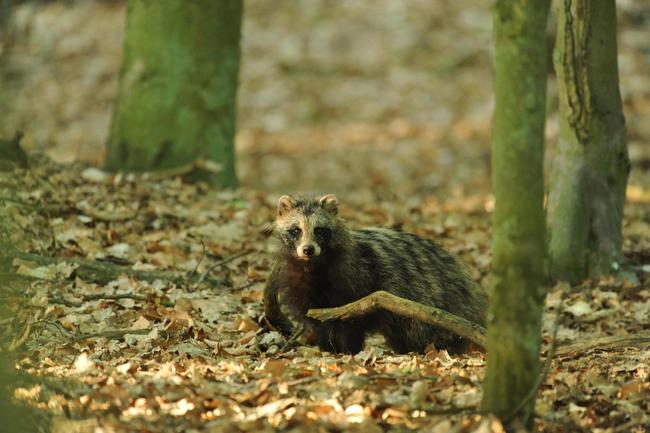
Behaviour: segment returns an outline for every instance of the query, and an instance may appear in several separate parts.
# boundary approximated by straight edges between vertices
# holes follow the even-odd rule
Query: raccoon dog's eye
[[[322,239],[326,239],[330,237],[331,233],[331,229],[326,227],[316,227],[314,230],[315,235],[320,238]]]
[[[301,235],[302,231],[299,227],[292,227],[288,232],[289,236],[293,238],[297,238]]]

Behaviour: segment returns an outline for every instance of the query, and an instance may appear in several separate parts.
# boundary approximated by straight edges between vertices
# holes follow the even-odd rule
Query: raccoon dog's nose
[[[303,248],[303,252],[305,256],[313,256],[315,252],[315,247],[312,245],[305,245]]]

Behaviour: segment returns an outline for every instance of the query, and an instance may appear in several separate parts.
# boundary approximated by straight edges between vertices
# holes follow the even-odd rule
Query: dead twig
[[[89,206],[85,206],[81,207],[77,206],[75,209],[93,219],[94,220],[108,222],[118,222],[130,220],[136,217],[140,209],[130,209],[126,212],[122,212],[118,211],[110,212],[105,210],[101,210],[95,209]]]
[[[74,273],[83,280],[95,282],[103,284],[113,281],[123,275],[136,278],[140,280],[152,282],[156,280],[168,281],[180,285],[184,284],[187,280],[186,276],[179,272],[167,271],[145,271],[135,270],[129,267],[118,265],[108,262],[102,262],[80,258],[64,258],[45,256],[29,253],[25,253],[9,247],[2,255],[21,259],[34,262],[40,265],[47,265],[56,264],[60,262],[68,262],[78,265]],[[224,281],[202,277],[201,282],[205,282],[212,287],[217,287],[223,285]]]
[[[112,300],[128,299],[132,299],[140,301],[146,301],[148,297],[141,295],[129,293],[124,293],[120,294],[103,294],[83,295],[83,301],[101,300],[105,299]]]
[[[64,305],[68,307],[80,307],[84,304],[82,303],[83,302],[66,299],[60,296],[50,296],[49,299],[50,303],[55,304],[59,304]]]
[[[282,354],[289,350],[293,347],[300,336],[305,332],[306,328],[304,324],[301,324],[279,350],[277,354]]]
[[[206,248],[205,244],[201,238],[200,242],[202,247],[202,252],[200,257],[196,265],[188,277],[188,280],[185,287],[189,291],[194,291],[198,285],[198,284],[191,285],[190,283],[190,279],[194,277],[197,273],[198,269],[204,258],[206,254]]]
[[[469,406],[467,407],[461,407],[439,408],[426,408],[424,409],[427,415],[463,415],[484,414],[485,412],[478,408],[473,406]]]
[[[252,253],[254,251],[250,249],[249,250],[245,250],[234,254],[219,261],[215,263],[206,270],[198,279],[194,284],[195,288],[215,269],[228,263]]]
[[[302,385],[320,380],[321,380],[321,378],[316,376],[309,376],[300,378],[287,382],[287,385],[290,387],[301,385]]]
[[[94,333],[75,335],[72,338],[74,342],[93,338],[120,339],[129,334],[136,335],[145,335],[151,332],[153,330],[150,328],[143,329],[132,329],[114,330],[110,330]]]
[[[123,293],[119,294],[102,294],[82,295],[82,301],[71,300],[60,297],[54,297],[50,298],[51,303],[63,304],[70,307],[81,307],[85,301],[86,302],[97,300],[111,300],[132,299],[138,301],[147,301],[148,297],[143,295],[128,293]],[[157,300],[162,306],[173,307],[176,303],[170,301]]]
[[[594,350],[614,350],[629,347],[644,347],[650,345],[650,332],[645,332],[634,335],[626,336],[612,336],[586,340],[570,344],[562,344],[558,349],[555,356],[567,356],[575,354],[582,354]]]
[[[308,311],[307,316],[321,321],[344,320],[365,316],[380,309],[386,310],[404,317],[408,317],[441,327],[470,341],[482,348],[486,348],[486,330],[481,326],[437,308],[399,297],[385,291],[377,291],[365,297],[353,302],[336,308],[318,309],[312,309]]]
[[[244,290],[251,287],[257,283],[254,281],[247,281],[247,282],[236,287],[231,290],[234,291],[239,291]]]
[[[23,345],[31,333],[32,327],[32,322],[27,322],[27,323],[22,334],[18,339],[14,339],[9,346],[8,351],[12,352],[16,350]]]
[[[14,204],[18,206],[26,208],[39,212],[58,215],[68,213],[77,209],[70,206],[63,204],[36,204],[23,201],[9,197],[0,196],[0,202],[5,202]]]

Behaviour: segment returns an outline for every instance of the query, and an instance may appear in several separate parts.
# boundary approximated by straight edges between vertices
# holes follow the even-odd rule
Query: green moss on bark
[[[543,207],[543,147],[546,97],[546,55],[545,32],[549,5],[549,1],[499,0],[496,5],[494,21],[495,55],[495,107],[493,119],[492,158],[492,180],[496,203],[493,216],[492,261],[493,274],[488,319],[488,357],[482,408],[504,418],[520,402],[533,386],[539,370],[539,356],[541,317],[544,295],[545,225]],[[533,406],[529,404],[520,415],[522,420],[530,425]]]
[[[130,0],[128,5],[123,64],[121,72],[118,99],[115,107],[106,157],[106,168],[138,171],[173,168],[191,163],[198,159],[214,160],[224,168],[218,176],[205,173],[205,179],[216,185],[236,186],[233,145],[235,129],[237,77],[239,68],[242,9],[242,0],[218,0],[207,2],[192,0]]]
[[[554,60],[557,75],[560,118],[560,137],[551,175],[548,212],[550,233],[549,250],[551,273],[555,278],[576,281],[589,276],[598,276],[611,273],[619,267],[621,259],[621,230],[625,192],[630,165],[628,156],[626,132],[618,81],[616,34],[616,12],[614,0],[561,0],[558,7],[557,39]]]

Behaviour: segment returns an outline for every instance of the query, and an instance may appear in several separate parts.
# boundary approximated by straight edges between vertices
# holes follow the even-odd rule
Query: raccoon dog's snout
[[[296,254],[299,258],[304,259],[310,259],[314,257],[319,256],[321,252],[321,249],[318,244],[310,243],[305,243],[297,246],[296,250]]]

